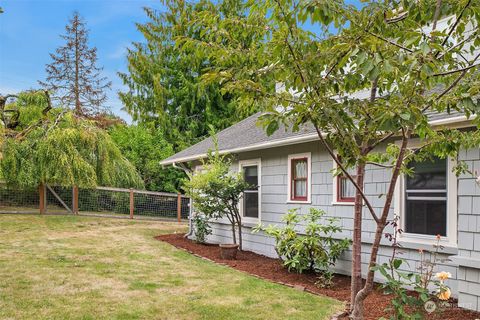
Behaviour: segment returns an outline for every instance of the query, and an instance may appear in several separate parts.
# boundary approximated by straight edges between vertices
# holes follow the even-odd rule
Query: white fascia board
[[[429,125],[435,126],[450,125],[465,122],[469,122],[473,120],[478,116],[476,114],[469,117],[469,118],[464,115],[459,116],[455,117],[448,118],[435,120],[428,122],[431,124]]]

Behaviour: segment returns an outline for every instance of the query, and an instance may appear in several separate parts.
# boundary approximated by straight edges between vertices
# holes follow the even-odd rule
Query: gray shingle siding
[[[468,175],[461,175],[458,179],[458,254],[454,259],[458,264],[458,289],[459,303],[464,307],[469,309],[480,310],[480,190],[474,178]],[[465,160],[472,172],[480,171],[480,149],[473,149],[462,151],[459,156],[459,160]]]
[[[261,219],[263,224],[280,224],[284,214],[291,208],[299,208],[303,214],[312,206],[326,211],[328,215],[339,218],[344,231],[341,237],[351,237],[353,228],[353,206],[343,205],[333,205],[333,178],[332,174],[333,162],[327,153],[322,150],[318,142],[306,143],[237,154],[237,160],[243,160],[261,158],[262,175],[261,180]],[[480,217],[480,207],[475,207],[474,203],[480,204],[480,194],[473,178],[466,176],[458,181],[458,211],[463,213],[458,216],[458,250],[454,248],[446,248],[443,258],[453,255],[466,256],[470,258],[474,253],[480,260],[480,247],[476,248],[475,244],[480,243],[480,238],[475,238]],[[295,204],[287,203],[288,171],[288,154],[311,152],[312,156],[312,204]],[[365,184],[366,193],[375,209],[379,212],[383,207],[383,199],[379,199],[379,194],[385,193],[387,188],[390,176],[390,170],[367,165]],[[450,261],[439,265],[438,270],[451,272],[453,278],[447,281],[452,290],[453,294],[461,299],[468,299],[460,302],[473,300],[473,296],[480,295],[480,291],[471,291],[475,288],[469,283],[478,283],[474,281],[469,281],[462,277],[467,274],[466,268],[457,266],[458,261]],[[262,234],[251,235],[250,228],[244,228],[244,248],[271,257],[276,257],[273,239]],[[375,223],[368,212],[364,212],[364,218],[362,239],[364,243],[362,249],[362,270],[366,274],[370,248],[374,237]],[[433,248],[427,245],[405,244],[403,257],[409,260],[410,266],[404,266],[415,272],[419,265],[419,256],[418,249],[422,248],[428,250]],[[221,224],[214,224],[214,233],[208,238],[211,243],[225,243],[231,241],[231,231],[229,225]],[[335,267],[336,271],[343,274],[349,274],[351,265],[351,251],[346,251]],[[391,253],[390,243],[383,238],[378,262],[386,262]],[[473,158],[478,154],[478,158],[472,161],[473,165],[480,169],[480,153],[469,151],[461,154]],[[480,276],[476,269],[468,270],[470,280],[475,279]],[[474,309],[480,306],[480,301],[475,300]],[[390,213],[392,219],[395,208],[391,208]],[[234,164],[233,168],[238,169],[238,165]],[[383,281],[380,277],[376,281]]]

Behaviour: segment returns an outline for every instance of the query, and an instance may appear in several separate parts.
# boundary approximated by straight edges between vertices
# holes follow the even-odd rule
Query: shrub
[[[199,212],[209,219],[218,219],[226,217],[231,225],[233,243],[237,245],[237,231],[239,250],[242,250],[242,217],[239,210],[239,204],[243,196],[243,192],[250,186],[244,179],[242,174],[238,172],[232,172],[230,169],[232,165],[231,159],[226,155],[220,155],[216,149],[215,152],[210,151],[206,161],[202,162],[203,168],[201,171],[190,174],[189,179],[185,181],[185,189],[187,193],[193,201],[195,210]]]
[[[211,227],[210,227],[208,218],[203,215],[199,214],[195,214],[193,218],[193,226],[195,238],[196,241],[200,243],[205,243],[206,241],[206,237],[212,233]]]
[[[298,215],[298,209],[291,209],[282,219],[286,226],[281,227],[270,225],[266,227],[259,225],[254,229],[255,233],[261,230],[267,234],[274,237],[276,242],[275,249],[283,264],[290,271],[301,273],[307,271],[320,272],[319,284],[323,286],[327,286],[331,284],[332,274],[330,268],[336,261],[341,254],[347,249],[350,244],[350,239],[335,240],[332,235],[343,230],[336,224],[339,219],[331,218],[324,218],[325,212],[312,207],[307,215]],[[302,233],[299,225],[301,221],[306,224]]]

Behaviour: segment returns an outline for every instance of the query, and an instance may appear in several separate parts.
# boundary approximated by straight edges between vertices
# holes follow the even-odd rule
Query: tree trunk
[[[74,18],[74,24],[73,26],[75,30],[75,81],[74,85],[75,105],[75,113],[79,116],[82,112],[81,108],[79,88],[80,88],[79,83],[79,65],[80,61],[79,52],[78,26],[78,17],[77,14]]]
[[[368,296],[371,292],[373,288],[374,272],[372,269],[375,266],[379,249],[380,241],[383,235],[383,231],[385,227],[384,223],[382,228],[381,224],[377,224],[377,226],[374,243],[373,243],[371,252],[371,256],[369,264],[369,270],[367,276],[366,282],[364,286],[357,294],[355,298],[353,308],[352,319],[357,320],[362,320],[364,311],[364,301]]]
[[[239,250],[242,251],[243,244],[242,235],[242,224],[240,215],[239,215],[237,220],[238,222],[238,232],[239,246]]]
[[[233,221],[231,225],[232,229],[232,239],[234,244],[238,243],[237,242],[236,237],[235,225],[235,221]]]
[[[357,320],[363,320],[364,301],[372,291],[374,282],[374,275],[375,273],[372,269],[376,264],[380,243],[383,236],[383,232],[387,224],[388,214],[390,210],[396,185],[404,159],[405,153],[410,136],[410,130],[407,130],[403,137],[402,142],[390,182],[384,205],[380,219],[377,223],[377,225],[374,242],[372,246],[368,270],[367,277],[364,287],[358,292],[355,298],[353,308],[352,319]]]
[[[351,300],[350,311],[353,311],[353,307],[355,303],[355,297],[362,287],[361,258],[361,250],[362,244],[361,240],[362,232],[362,224],[363,202],[361,193],[357,189],[356,192],[355,198],[354,217],[353,242],[352,245],[352,260],[351,283]],[[356,178],[357,184],[363,192],[364,188],[365,163],[362,163],[357,166]]]

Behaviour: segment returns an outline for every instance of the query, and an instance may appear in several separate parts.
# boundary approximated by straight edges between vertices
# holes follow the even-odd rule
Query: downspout
[[[192,200],[193,199],[189,198],[189,228],[188,233],[183,236],[186,238],[190,237],[193,233],[193,228],[192,211],[193,209]],[[175,168],[179,169],[183,171],[188,175],[192,172],[191,170],[181,163],[178,165],[174,162],[173,161],[172,166]]]

